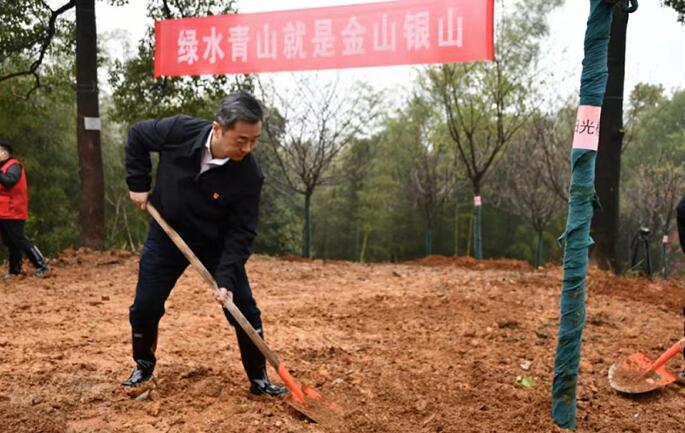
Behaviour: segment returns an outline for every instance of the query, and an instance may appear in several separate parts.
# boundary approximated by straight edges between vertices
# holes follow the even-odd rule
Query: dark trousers
[[[134,302],[130,307],[129,316],[134,335],[136,330],[155,329],[165,311],[164,305],[178,279],[189,264],[187,260],[168,237],[159,239],[147,238],[140,257],[139,273]],[[233,301],[253,327],[261,334],[262,326],[261,315],[252,294],[244,267],[238,270],[236,287],[226,288],[233,293]],[[265,365],[264,357],[255,346],[226,309],[222,309],[229,322],[235,327],[243,364],[249,378],[258,378]],[[192,247],[193,251],[212,275],[215,271],[221,256],[221,250],[213,247],[208,248]],[[212,300],[211,292],[208,286],[206,296],[208,303]]]
[[[41,252],[26,237],[24,232],[25,224],[25,220],[0,220],[0,235],[3,243],[9,248],[9,271],[12,275],[21,273],[22,265],[22,259],[24,253],[29,259],[36,268],[40,268],[45,266],[45,260]]]

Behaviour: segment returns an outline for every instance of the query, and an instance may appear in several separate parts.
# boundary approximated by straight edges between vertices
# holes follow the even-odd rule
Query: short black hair
[[[13,153],[13,149],[11,145],[6,141],[2,139],[0,139],[0,148],[6,150],[11,156]]]
[[[220,124],[223,129],[231,129],[239,119],[253,124],[263,120],[263,110],[259,101],[254,96],[247,92],[243,91],[239,91],[228,95],[221,102],[215,120]]]

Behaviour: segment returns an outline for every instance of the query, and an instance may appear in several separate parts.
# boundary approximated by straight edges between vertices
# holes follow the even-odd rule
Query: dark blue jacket
[[[259,201],[264,177],[254,156],[250,154],[240,161],[229,161],[225,165],[208,170],[200,175],[201,159],[211,127],[211,122],[182,115],[172,117],[138,122],[130,128],[126,150],[126,180],[130,191],[137,192],[151,191],[151,163],[150,152],[159,152],[159,157],[155,185],[149,200],[173,228],[179,233],[192,249],[216,251],[220,258],[215,277],[220,287],[234,288],[236,279],[236,267],[242,267],[250,256],[252,242],[256,234]],[[150,222],[150,237],[157,238],[167,236],[155,221]]]

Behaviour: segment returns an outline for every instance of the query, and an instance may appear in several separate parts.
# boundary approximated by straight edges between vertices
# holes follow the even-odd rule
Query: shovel
[[[223,305],[246,333],[276,371],[283,381],[289,392],[284,399],[287,404],[310,419],[318,423],[336,423],[339,419],[339,408],[332,402],[326,399],[314,389],[306,385],[299,385],[286,368],[284,363],[280,362],[276,354],[269,349],[264,341],[254,329],[234,303],[230,299],[226,299]],[[148,202],[146,206],[147,210],[184,255],[193,267],[199,272],[202,277],[212,288],[215,294],[218,294],[218,285],[213,277],[180,236],[162,217],[156,209]]]
[[[652,391],[677,381],[677,376],[665,366],[668,361],[681,352],[685,346],[685,338],[682,338],[660,356],[657,360],[653,361],[645,354],[641,352],[637,352],[614,364],[610,368],[608,374],[609,384],[615,389],[620,392],[632,394],[643,393]]]

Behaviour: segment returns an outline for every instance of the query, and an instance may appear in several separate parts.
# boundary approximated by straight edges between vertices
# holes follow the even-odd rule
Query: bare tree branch
[[[334,82],[323,86],[307,78],[295,79],[294,88],[278,91],[267,89],[260,82],[260,88],[263,94],[262,99],[278,113],[265,121],[265,127],[271,148],[271,154],[280,172],[280,176],[291,191],[304,196],[305,208],[304,248],[303,255],[308,256],[309,247],[309,209],[311,198],[318,186],[334,184],[334,177],[331,173],[335,160],[343,149],[355,138],[360,138],[364,128],[368,127],[379,101],[377,97],[364,94],[364,88],[353,91],[339,88],[339,82]]]
[[[32,75],[36,76],[36,86],[29,91],[29,95],[41,84],[37,77],[37,69],[41,66],[47,51],[56,32],[56,22],[59,16],[76,6],[76,0],[71,0],[56,10],[51,10],[47,4],[43,1],[43,5],[50,9],[51,13],[46,31],[40,43],[40,49],[38,58],[32,63],[28,69],[11,73],[0,77],[0,82],[21,76]]]

